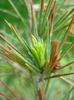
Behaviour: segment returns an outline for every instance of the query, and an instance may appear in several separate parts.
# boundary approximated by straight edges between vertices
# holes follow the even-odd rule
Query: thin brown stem
[[[4,47],[4,46],[0,44],[0,48],[1,48],[6,51],[6,52],[10,54],[10,51]]]
[[[16,61],[13,57],[4,52],[0,51],[1,54],[14,61]]]
[[[8,49],[11,50],[13,49],[11,47],[7,45]]]
[[[22,0],[19,0],[19,2],[24,6],[22,7],[26,8],[25,5]]]
[[[30,2],[31,10],[32,22],[33,20],[32,25],[34,22],[34,17],[33,8],[33,4],[34,3]],[[33,26],[32,29],[33,31]]]
[[[62,76],[73,75],[74,73],[74,72],[69,72],[71,73],[66,73],[54,75],[47,78],[44,78],[44,80],[51,79],[52,78],[56,78]]]
[[[0,38],[1,38],[11,46],[13,45],[1,35],[0,34]]]
[[[32,1],[30,3],[31,9],[32,13],[33,11]]]
[[[0,34],[0,38],[1,38],[7,43],[14,49],[17,51],[19,50],[13,45],[5,38],[1,35]],[[20,53],[20,52],[19,51],[19,53]]]
[[[19,100],[18,98],[12,90],[0,79],[0,80],[7,89]],[[10,100],[12,100],[11,98]]]
[[[74,63],[74,61],[73,61],[69,62],[69,63],[62,66],[61,65],[59,70],[64,68]]]
[[[74,11],[74,7],[69,13],[70,14]]]
[[[58,56],[58,54],[57,54],[54,59],[52,64],[51,67],[55,67],[54,66],[56,63]]]
[[[26,67],[34,72],[36,72],[26,63],[24,64],[19,62],[18,60],[10,55],[8,55],[8,54],[1,51],[0,52],[0,53],[7,57],[8,58],[16,62],[17,62],[22,65]],[[10,49],[11,49],[11,48],[10,47]]]
[[[10,100],[14,100],[13,99],[4,94],[0,92],[0,96],[1,95],[6,98]]]
[[[44,0],[41,0],[41,13],[43,10],[44,4]]]
[[[38,94],[40,96],[40,100],[44,100],[43,99],[42,93],[40,88],[39,87]]]
[[[62,59],[72,47],[74,44],[74,40],[71,44],[62,55],[58,60],[58,61]]]
[[[65,42],[69,34],[72,27],[72,26],[74,19],[74,15],[71,21],[67,30],[64,36],[65,38]]]
[[[51,17],[51,16],[55,9],[56,4],[56,0],[55,1],[53,7],[48,18],[49,21]]]
[[[51,39],[53,28],[54,15],[56,3],[56,0],[55,1],[53,7],[48,18],[49,21],[51,17],[51,21],[50,30],[49,35],[50,33],[50,37]]]
[[[34,24],[34,18],[33,9],[33,5],[31,1],[30,4],[31,8],[32,18]]]

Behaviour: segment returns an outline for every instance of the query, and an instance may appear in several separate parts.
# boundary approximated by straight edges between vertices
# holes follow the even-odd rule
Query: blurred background
[[[0,54],[0,77],[8,86],[18,97],[19,95],[20,100],[34,100],[33,95],[34,97],[35,88],[32,81],[27,76],[28,72],[23,69],[24,68],[20,69],[20,65],[17,64],[11,61],[8,61],[11,63],[8,63],[7,59],[3,57]],[[20,46],[18,41],[4,20],[5,19],[13,25],[15,26],[20,36],[25,38],[25,40],[29,40],[29,37],[26,32],[23,24],[18,16],[12,7],[8,0],[0,0],[0,34],[2,35],[9,41],[14,45],[22,52],[22,47]],[[69,82],[62,80],[64,79],[59,78],[53,79],[51,79],[50,85],[48,87],[48,92],[45,98],[48,98],[44,100],[61,100],[61,98],[63,98],[66,93],[70,90],[73,85],[74,80],[72,75],[68,76],[67,78],[67,76],[65,77],[68,81]],[[62,6],[60,10],[57,10],[58,12],[54,20],[55,20],[61,16],[65,13],[65,11],[69,10],[70,11],[74,6],[74,0],[56,0],[57,1],[56,8],[56,10],[58,6],[61,5],[62,2],[65,1],[65,2]],[[13,3],[16,7],[24,19],[27,23],[28,25],[30,22],[29,17],[25,8],[25,5],[22,4],[23,1],[23,4],[25,0],[12,0]],[[73,60],[74,58],[74,46],[61,61],[62,66],[63,65]],[[0,92],[1,92],[7,95],[15,100],[16,100],[14,96],[6,89],[4,85],[0,82]],[[73,72],[74,70],[74,65],[71,65],[66,68],[58,72],[58,73],[62,73]],[[36,9],[37,6],[38,8],[40,4],[40,0],[33,0],[33,4],[35,12],[36,12],[36,16],[38,16],[38,12],[36,11],[40,8]],[[72,29],[68,38],[67,41],[72,42],[74,39],[74,25],[73,23]],[[73,97],[73,93],[72,91],[68,99],[66,100],[74,100]],[[0,43],[4,45],[6,45],[6,43],[1,39],[0,38]],[[63,52],[69,46],[67,45],[65,45],[63,49]],[[0,95],[0,100],[7,100],[2,96]],[[65,30],[63,28],[62,31],[59,32],[65,34]],[[43,88],[46,84],[45,81],[42,85]],[[49,0],[45,0],[45,3],[48,3]],[[18,69],[17,67],[18,65]]]

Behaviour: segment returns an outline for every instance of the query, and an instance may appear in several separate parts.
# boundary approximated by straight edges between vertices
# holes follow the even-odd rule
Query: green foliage
[[[31,54],[33,58],[33,60],[34,58],[37,63],[40,69],[41,68],[42,69],[44,65],[45,60],[44,55],[44,46],[43,48],[44,44],[43,46],[43,40],[39,38],[39,40],[38,42],[32,34],[32,43],[30,47],[31,52],[29,52],[30,56]]]
[[[0,27],[1,25],[0,32],[0,78],[1,76],[0,82],[3,82],[1,81],[2,79],[5,81],[9,88],[10,88],[15,92],[17,96],[13,93],[11,95],[8,91],[9,89],[1,86],[0,95],[3,95],[2,93],[8,94],[3,97],[1,96],[0,97],[1,100],[5,98],[4,97],[8,98],[8,96],[14,99],[15,100],[17,99],[17,97],[21,100],[38,100],[38,98],[41,100],[49,100],[54,100],[53,96],[57,100],[67,99],[71,99],[74,97],[73,96],[72,92],[74,87],[73,80],[73,75],[71,74],[74,74],[73,69],[73,63],[74,65],[73,57],[73,53],[74,41],[73,37],[74,13],[73,15],[74,10],[73,5],[73,1],[69,1],[63,0],[64,1],[54,0],[45,0],[46,4],[46,6],[44,6],[44,0],[40,0],[40,6],[39,5],[35,5],[33,4],[39,2],[39,0],[33,0],[33,3],[28,0],[8,0],[7,2],[3,0],[1,0],[0,3],[1,7],[0,8],[1,18],[0,23],[1,21]],[[68,93],[66,90],[67,88],[69,91]],[[71,75],[71,77],[67,76],[67,75]],[[2,21],[5,19],[5,22]],[[3,7],[3,3],[5,3],[4,5]],[[39,6],[39,8],[35,8]],[[58,79],[57,77],[59,77],[59,81]],[[5,23],[6,21],[7,25]],[[6,26],[8,25],[9,27]]]

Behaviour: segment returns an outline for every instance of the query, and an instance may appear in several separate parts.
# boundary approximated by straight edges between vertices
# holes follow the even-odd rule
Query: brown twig
[[[34,3],[30,2],[31,10],[32,18],[34,24],[34,17],[33,8],[33,4]]]
[[[19,0],[19,2],[24,6],[22,7],[26,8],[25,5],[22,0]]]
[[[74,17],[73,17],[70,23],[66,32],[64,36],[65,40],[65,42],[69,34],[72,27],[73,21],[74,21]]]
[[[58,60],[58,61],[62,59],[72,47],[74,44],[74,40],[71,44],[62,55]]]
[[[49,25],[50,33],[49,31],[50,37],[51,39],[53,27],[54,15],[56,3],[56,0],[55,1],[53,7],[48,18],[49,21],[51,17],[51,25]]]
[[[41,13],[43,11],[44,5],[44,0],[41,0]]]
[[[6,98],[10,100],[14,100],[13,99],[4,94],[0,92],[0,96],[1,95]]]
[[[7,89],[19,100],[19,99],[11,89],[0,79],[0,80]],[[12,99],[11,98],[11,100],[12,100]]]
[[[4,47],[4,46],[0,44],[0,48],[1,48],[6,51],[6,52],[10,54],[10,51]]]
[[[74,61],[73,61],[69,62],[69,63],[62,66],[61,65],[59,70],[64,68],[74,63]]]
[[[16,61],[13,57],[2,51],[0,51],[0,53],[7,57],[8,58],[14,61]]]
[[[11,50],[13,49],[11,47],[7,45],[8,49]]]
[[[71,73],[66,73],[54,75],[43,79],[45,80],[53,78],[56,78],[61,76],[65,76],[74,74],[74,72],[69,72]]]
[[[54,67],[56,63],[58,56],[58,54],[57,54],[54,59],[52,63],[51,67]]]
[[[13,45],[1,35],[0,34],[0,38],[1,38],[11,46]]]
[[[50,20],[51,16],[55,9],[56,4],[56,0],[55,1],[53,7],[49,15],[48,20]]]
[[[32,2],[30,2],[31,10],[33,13],[33,9]]]
[[[40,95],[40,100],[44,100],[43,99],[42,93],[40,87],[38,91],[37,90],[39,97]]]
[[[74,11],[74,7],[69,13],[70,14]]]
[[[36,72],[26,63],[24,64],[18,61],[17,58],[12,57],[12,56],[5,53],[1,51],[0,52],[0,53],[4,55],[10,59],[16,62],[17,62],[22,65],[26,67],[34,72]],[[8,52],[8,50],[4,47],[2,46],[3,51],[4,50],[10,54],[10,52]],[[11,48],[8,46],[9,49],[13,49]],[[15,50],[15,52],[16,52],[16,51]]]

